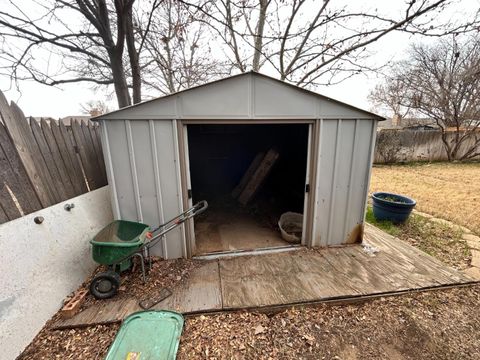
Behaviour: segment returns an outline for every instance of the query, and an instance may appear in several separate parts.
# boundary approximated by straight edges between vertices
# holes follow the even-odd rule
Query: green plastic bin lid
[[[165,360],[175,359],[179,344],[184,322],[183,316],[177,313],[168,311],[141,311],[132,314],[125,319],[109,350],[105,360]]]

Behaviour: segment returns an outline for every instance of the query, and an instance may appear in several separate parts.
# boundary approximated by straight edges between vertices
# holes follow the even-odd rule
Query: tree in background
[[[9,76],[15,81],[28,79],[52,86],[86,81],[97,86],[113,87],[120,108],[141,101],[143,84],[164,94],[211,80],[221,74],[251,70],[273,72],[281,79],[303,87],[336,84],[360,72],[371,69],[368,63],[370,45],[393,31],[434,36],[469,31],[479,25],[475,14],[457,24],[447,19],[443,24],[441,19],[444,12],[452,11],[460,4],[461,0],[422,0],[378,2],[382,9],[367,5],[363,2],[322,0],[176,0],[29,0],[22,1],[6,0],[0,11],[0,74]]]
[[[143,80],[146,85],[160,94],[167,94],[172,93],[219,78],[229,73],[224,67],[221,59],[217,59],[212,50],[212,46],[207,35],[207,25],[201,19],[205,16],[201,13],[191,14],[183,3],[176,0],[163,0],[155,12],[151,16],[148,36],[145,36],[145,51],[143,55],[143,61],[145,65],[143,73]],[[142,19],[138,19],[139,24],[145,23]]]
[[[87,114],[93,117],[101,115],[110,112],[111,110],[105,102],[101,100],[91,100],[80,106],[81,108],[82,113]]]
[[[142,87],[145,83],[151,87],[166,93],[207,81],[214,77],[212,64],[219,63],[203,49],[206,43],[202,36],[202,26],[197,26],[192,30],[193,19],[172,0],[152,0],[146,1],[124,0],[51,0],[40,2],[34,0],[18,2],[10,0],[8,11],[5,6],[0,9],[0,75],[10,76],[13,81],[32,80],[51,86],[81,82],[91,83],[96,87],[113,86],[119,108],[142,101]]]
[[[133,5],[136,0],[117,0],[113,1],[101,0],[52,0],[43,2],[19,2],[9,1],[10,11],[3,7],[0,11],[0,35],[3,45],[1,54],[4,73],[9,73],[14,80],[31,79],[50,86],[79,82],[88,82],[98,85],[113,85],[119,106],[123,107],[133,103],[128,88],[132,87],[134,103],[141,100],[141,86],[137,51],[134,44],[135,36],[133,25]],[[127,80],[127,73],[131,78],[131,86]],[[30,6],[34,8],[33,15],[29,15],[31,10]]]
[[[478,25],[477,14],[472,14],[470,19],[464,17],[459,24],[453,23],[450,18],[443,23],[440,15],[445,11],[453,11],[461,2],[446,0],[396,1],[380,2],[375,6],[369,5],[364,1],[348,1],[344,2],[325,0],[293,0],[289,1],[275,0],[182,0],[195,14],[202,13],[203,17],[199,21],[207,22],[212,33],[220,42],[220,47],[225,55],[227,62],[233,71],[264,70],[277,74],[278,78],[303,87],[311,87],[336,84],[354,75],[372,68],[367,61],[370,55],[368,46],[394,31],[433,36],[438,36],[458,32],[470,31]]]
[[[420,44],[412,46],[407,59],[395,64],[383,87],[387,89],[399,91],[393,96],[398,102],[399,106],[410,109],[418,113],[433,119],[442,131],[442,140],[449,160],[466,160],[480,155],[480,43],[478,35],[466,37],[453,36],[449,38],[439,39],[434,45],[424,45]],[[375,96],[377,101],[389,106],[390,96]],[[401,85],[397,87],[388,88],[392,83]]]
[[[393,113],[392,119],[396,118],[399,124],[402,119],[406,117],[411,110],[409,107],[404,106],[406,98],[406,91],[404,82],[395,78],[387,78],[384,83],[377,84],[375,87],[370,93],[368,97],[374,108],[377,112],[385,114],[390,117]]]

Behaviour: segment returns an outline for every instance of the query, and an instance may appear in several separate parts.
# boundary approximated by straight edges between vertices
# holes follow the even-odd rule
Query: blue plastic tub
[[[395,223],[402,223],[406,221],[416,204],[416,201],[408,197],[401,195],[383,192],[377,192],[372,194],[373,206],[373,213],[375,218],[380,221],[385,220],[391,221]]]

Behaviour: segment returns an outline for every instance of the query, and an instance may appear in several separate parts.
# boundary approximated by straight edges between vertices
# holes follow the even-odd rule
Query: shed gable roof
[[[383,120],[384,118],[372,113],[282,81],[256,72],[250,72],[236,75],[154,99],[117,110],[97,117],[91,120],[138,119],[275,119],[353,118]]]

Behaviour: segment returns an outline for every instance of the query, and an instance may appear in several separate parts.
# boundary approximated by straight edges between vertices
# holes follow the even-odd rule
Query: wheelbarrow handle
[[[205,200],[203,200],[194,205],[194,211],[192,215],[192,216],[196,216],[202,213],[207,210],[208,206],[208,202]]]
[[[150,232],[152,235],[155,234],[151,240],[153,240],[163,235],[174,228],[180,225],[187,220],[191,218],[204,212],[208,207],[208,202],[204,200],[199,202],[184,212],[172,219],[154,229]]]

